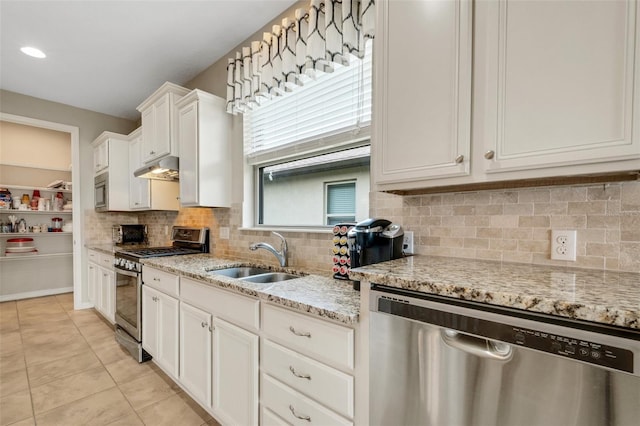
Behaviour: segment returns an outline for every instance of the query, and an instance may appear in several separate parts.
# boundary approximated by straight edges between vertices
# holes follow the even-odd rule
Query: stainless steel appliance
[[[174,156],[166,156],[149,163],[134,171],[134,176],[142,178],[173,181],[177,181],[179,178],[179,158]]]
[[[640,417],[640,332],[583,321],[575,321],[546,315],[377,286],[373,286],[370,302],[370,425],[377,425],[578,425],[582,426],[635,425]]]
[[[140,362],[146,361],[152,357],[142,349],[142,287],[143,283],[141,259],[153,257],[205,253],[209,252],[209,229],[173,226],[172,231],[172,245],[167,247],[152,247],[120,250],[116,251],[114,260],[116,276],[116,340],[124,347]]]
[[[103,212],[108,211],[108,190],[109,184],[108,173],[103,173],[94,177],[94,206],[95,210],[99,212]]]
[[[112,242],[117,245],[138,244],[147,243],[147,229],[146,225],[138,224],[125,224],[121,225],[113,225],[112,230]]]

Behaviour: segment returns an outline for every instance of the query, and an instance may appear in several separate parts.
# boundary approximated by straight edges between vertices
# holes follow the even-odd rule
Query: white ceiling
[[[129,1],[108,0],[60,1],[0,0],[0,88],[6,90],[128,119],[137,119],[139,115],[135,108],[166,80],[182,85],[193,78],[290,6],[296,0],[172,0],[157,0]],[[47,59],[35,59],[22,54],[19,49],[26,45],[37,47],[47,54]]]

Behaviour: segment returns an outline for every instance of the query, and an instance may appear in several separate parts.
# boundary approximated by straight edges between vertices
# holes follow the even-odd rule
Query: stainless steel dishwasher
[[[371,291],[370,310],[370,424],[383,426],[419,425],[446,426],[450,425],[559,426],[639,425],[640,421],[640,333],[630,330],[481,304],[374,285]]]

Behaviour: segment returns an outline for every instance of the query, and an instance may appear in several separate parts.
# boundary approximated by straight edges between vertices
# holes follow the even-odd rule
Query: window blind
[[[355,182],[349,182],[351,183],[333,184],[327,185],[327,214],[330,215],[343,214],[354,215],[356,210],[355,201]]]
[[[308,80],[304,86],[296,88],[293,92],[267,101],[255,110],[245,113],[243,117],[245,155],[251,164],[256,164],[271,158],[283,158],[299,153],[310,152],[321,149],[325,146],[339,146],[368,136],[371,119],[372,65],[371,43],[369,41],[365,56],[362,60],[352,56],[350,66],[336,66],[334,72],[321,75],[315,80]]]

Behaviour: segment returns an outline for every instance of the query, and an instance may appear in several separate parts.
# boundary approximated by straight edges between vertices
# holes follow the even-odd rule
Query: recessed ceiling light
[[[45,58],[46,56],[44,52],[43,52],[39,49],[33,47],[27,46],[26,47],[22,47],[20,50],[25,54],[36,58]]]

